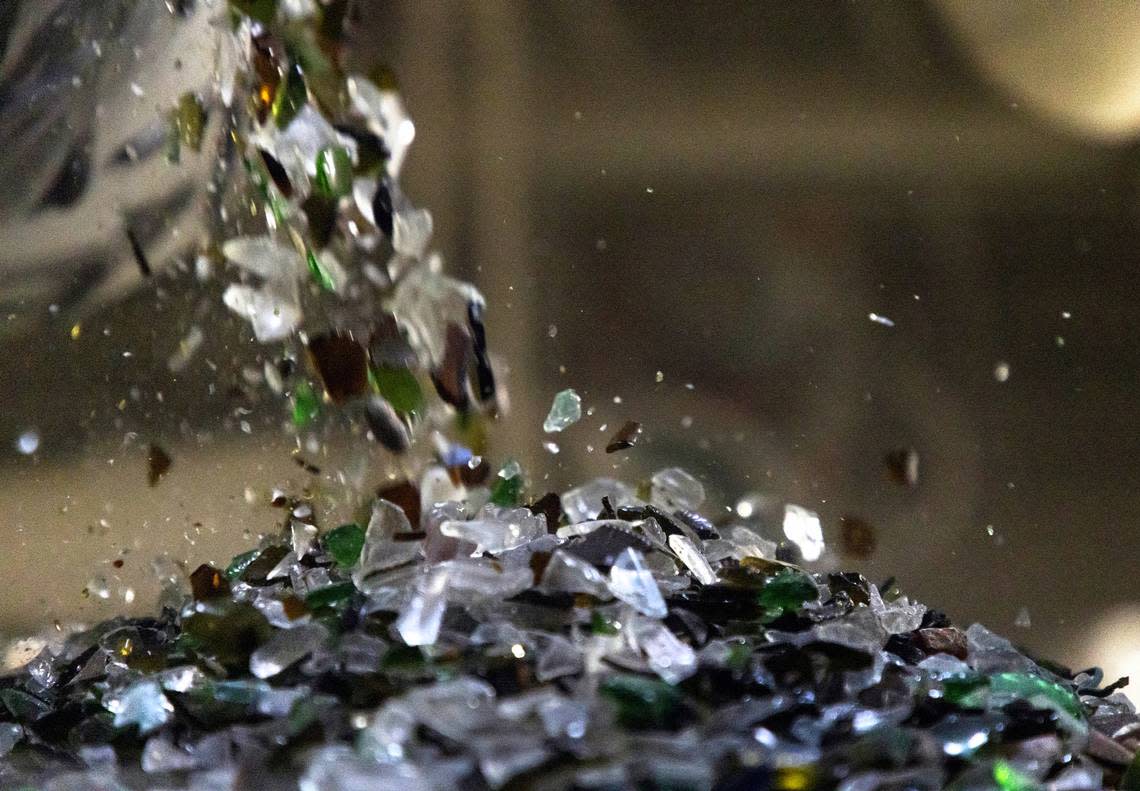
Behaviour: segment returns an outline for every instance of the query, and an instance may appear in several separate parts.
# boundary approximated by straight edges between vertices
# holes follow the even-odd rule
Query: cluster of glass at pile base
[[[173,579],[167,595],[189,633],[196,618],[255,612],[262,633],[255,648],[227,673],[209,659],[151,671],[131,667],[132,626],[114,622],[98,632],[101,665],[79,671],[107,676],[92,685],[115,728],[144,738],[140,767],[151,776],[184,771],[196,789],[236,776],[232,755],[260,739],[295,739],[297,724],[339,721],[339,736],[305,748],[299,756],[302,790],[349,789],[387,782],[417,789],[452,787],[473,774],[492,789],[533,772],[550,772],[581,788],[624,788],[640,777],[673,787],[714,789],[724,765],[776,787],[808,787],[825,780],[854,791],[896,781],[936,789],[948,779],[944,762],[969,761],[965,775],[1007,789],[1073,789],[1099,784],[1099,765],[1078,757],[1093,727],[1125,727],[1138,721],[1123,695],[1077,698],[1075,684],[1057,678],[980,625],[960,633],[965,659],[937,651],[913,663],[897,652],[934,615],[903,597],[889,599],[854,575],[815,575],[776,559],[777,543],[755,524],[710,525],[694,514],[704,496],[695,478],[678,469],[662,470],[642,489],[602,478],[560,495],[565,518],[555,525],[519,501],[495,504],[491,487],[458,485],[444,467],[433,467],[419,481],[419,525],[391,501],[376,500],[366,526],[316,530],[309,504],[297,504],[285,534],[236,559],[225,575],[196,574],[196,582],[230,589],[228,595],[188,601]],[[803,680],[789,686],[763,658],[811,650],[837,663],[832,699]],[[1028,706],[1052,716],[1055,728],[1025,746],[1000,748],[1010,703]],[[330,673],[356,686],[379,672],[399,682],[374,706],[354,707],[323,691],[320,681]],[[179,718],[187,704],[238,705],[252,723],[189,734]],[[32,687],[52,688],[64,664],[87,643],[77,639],[58,657],[44,654],[25,669]],[[921,700],[968,703],[926,730],[906,725]],[[880,755],[864,767],[825,738],[838,727],[848,741]],[[114,772],[114,747],[84,747],[95,772]],[[9,749],[22,738],[22,726],[12,724],[7,732]],[[1045,771],[1068,755],[1070,763],[1044,783]],[[756,585],[746,596],[729,595],[743,579]],[[251,576],[259,557],[279,560]],[[527,680],[506,681],[497,666]],[[359,628],[371,617],[384,628]],[[838,753],[852,768],[836,767]]]

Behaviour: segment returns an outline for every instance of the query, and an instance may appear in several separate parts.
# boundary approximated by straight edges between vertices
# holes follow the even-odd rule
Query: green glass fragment
[[[418,380],[413,372],[406,368],[395,368],[379,366],[370,369],[370,380],[375,391],[386,399],[396,412],[402,415],[413,415],[421,412],[424,405],[424,395]]]
[[[792,569],[783,569],[767,581],[758,595],[758,601],[769,613],[777,615],[785,611],[799,610],[806,602],[815,600],[818,596],[818,589],[810,576],[803,572]]]
[[[320,401],[312,387],[308,382],[299,382],[295,387],[293,393],[293,422],[296,427],[303,428],[316,418],[320,411]]]
[[[599,610],[594,610],[591,615],[590,627],[593,634],[600,635],[614,636],[620,633],[618,625],[608,619]]]
[[[353,185],[353,163],[349,152],[344,146],[334,146],[324,148],[317,154],[315,186],[320,192],[329,197],[336,198],[342,197],[351,193]]]
[[[365,540],[365,531],[361,526],[355,523],[347,523],[328,532],[323,538],[324,547],[330,553],[337,564],[346,567],[355,565],[359,559]]]
[[[1020,772],[1007,762],[999,759],[993,766],[993,778],[996,786],[1004,791],[1037,791],[1042,787],[1031,778]]]
[[[328,270],[320,261],[313,250],[309,249],[306,253],[307,265],[313,280],[325,291],[332,292],[336,291],[336,284]]]
[[[350,582],[344,582],[330,585],[311,591],[305,598],[306,605],[311,609],[316,609],[322,607],[334,606],[349,599],[355,591],[355,586]]]
[[[980,708],[984,706],[984,700],[976,695],[976,691],[981,688],[983,692],[987,684],[987,679],[983,676],[976,674],[969,674],[963,673],[941,679],[944,698],[948,701],[964,708]]]
[[[741,672],[747,669],[750,663],[753,651],[749,644],[742,642],[738,642],[729,644],[725,663],[727,667],[737,672]]]
[[[675,718],[682,700],[681,691],[661,680],[630,674],[617,674],[607,678],[601,685],[600,692],[616,706],[619,724],[632,729],[667,728]]]
[[[278,89],[271,108],[271,114],[279,129],[287,127],[307,101],[307,91],[304,77],[298,64],[294,63],[289,67],[282,84]]]
[[[200,151],[201,147],[206,120],[205,111],[201,102],[193,92],[185,92],[179,99],[174,114],[174,123],[180,142],[195,151]]]
[[[1060,684],[1035,675],[1025,673],[1007,672],[995,674],[990,677],[989,692],[993,704],[1004,705],[1010,698],[1023,699],[1036,707],[1053,710],[1062,716],[1063,723],[1069,730],[1084,731],[1086,727],[1084,720],[1084,709],[1079,699],[1071,690]]]
[[[491,487],[491,502],[498,506],[509,507],[519,506],[523,487],[523,479],[521,475],[515,475],[507,478],[497,477]]]
[[[255,549],[235,556],[224,572],[226,578],[232,581],[240,577],[249,566],[250,564],[254,562],[261,553],[261,549]]]
[[[233,9],[257,21],[264,23],[270,23],[274,21],[277,9],[277,0],[230,0],[230,4]]]

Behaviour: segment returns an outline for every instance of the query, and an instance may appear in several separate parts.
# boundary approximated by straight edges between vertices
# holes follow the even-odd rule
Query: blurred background
[[[981,621],[1034,651],[1077,667],[1098,663],[1115,675],[1140,672],[1140,7],[1121,3],[1012,4],[962,0],[903,3],[359,2],[353,45],[391,63],[418,131],[403,177],[406,193],[435,213],[436,245],[451,272],[474,281],[488,297],[490,342],[507,363],[511,413],[495,428],[491,455],[519,457],[533,491],[564,488],[600,474],[636,480],[663,466],[683,466],[706,481],[711,510],[793,502],[820,512],[831,549],[823,565],[853,567],[879,581],[893,574],[905,591],[963,623]],[[0,13],[7,44],[6,202],[0,206],[0,634],[15,635],[78,618],[102,617],[155,600],[149,560],[161,552],[192,564],[224,560],[273,527],[279,515],[263,504],[272,487],[312,481],[292,462],[283,411],[255,394],[259,352],[221,307],[217,279],[200,284],[179,247],[204,232],[195,219],[208,201],[202,162],[122,171],[113,153],[169,107],[176,87],[208,75],[212,55],[193,53],[212,31],[194,12],[181,19],[165,2],[113,3],[128,9],[112,21],[96,4],[74,4],[69,13],[81,48],[103,41],[100,54],[81,63],[34,63],[50,77],[86,69],[81,88],[36,98],[37,124],[13,125],[11,86],[33,66],[18,53],[20,14]],[[173,255],[175,264],[145,283],[140,278],[121,224],[131,211],[146,211],[155,269]],[[590,413],[556,438],[557,455],[540,429],[553,394],[575,387]],[[30,207],[15,161],[76,194]],[[626,454],[605,455],[609,435],[628,418],[644,423],[645,441]],[[866,558],[840,548],[843,519],[872,527],[875,547]],[[147,449],[159,443],[174,460],[159,486],[147,486]],[[180,371],[167,362],[197,326],[205,343]],[[379,480],[392,466],[378,451],[350,462]],[[884,460],[904,452],[918,459],[917,481]]]

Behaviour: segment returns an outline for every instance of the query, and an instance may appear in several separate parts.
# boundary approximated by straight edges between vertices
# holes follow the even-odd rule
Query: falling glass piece
[[[200,348],[205,339],[205,335],[199,326],[193,324],[186,335],[179,342],[178,348],[167,358],[167,368],[173,373],[180,373],[187,367]]]
[[[226,259],[243,270],[267,281],[285,281],[297,279],[303,271],[301,258],[295,249],[281,244],[267,236],[246,236],[230,239],[223,243],[222,252]]]
[[[701,482],[689,473],[679,468],[669,468],[658,471],[651,477],[653,504],[667,511],[679,510],[696,511],[705,501],[705,490]]]
[[[484,306],[480,301],[473,301],[468,304],[468,322],[472,337],[476,368],[476,378],[479,400],[485,403],[490,401],[496,396],[496,388],[494,372],[489,359],[485,327],[483,318]]]
[[[541,577],[540,588],[550,592],[581,593],[587,594],[604,601],[612,598],[606,579],[598,569],[588,562],[562,550],[555,550],[547,562]]]
[[[612,453],[631,448],[639,441],[642,433],[642,425],[638,422],[630,420],[625,422],[622,426],[611,438],[605,448],[606,453]]]
[[[223,301],[227,308],[250,322],[255,338],[262,343],[276,342],[288,338],[300,324],[302,316],[295,287],[291,285],[268,285],[258,289],[242,284],[230,284],[223,295]]]
[[[805,560],[811,562],[819,559],[823,552],[825,546],[819,517],[816,513],[797,505],[788,504],[785,508],[783,523],[783,531],[786,538],[798,547]]]
[[[424,397],[422,389],[414,373],[406,368],[392,368],[381,366],[372,369],[372,380],[379,395],[385,399],[397,413],[404,415],[413,415],[422,412],[424,405]]]
[[[845,515],[840,518],[840,551],[844,557],[860,560],[867,560],[873,555],[876,545],[875,528],[868,522],[857,517]]]
[[[418,209],[407,206],[396,210],[392,215],[392,229],[391,236],[393,248],[398,254],[417,259],[422,257],[426,251],[433,232],[433,217],[428,209]]]
[[[296,118],[301,108],[307,101],[307,90],[302,72],[299,64],[292,64],[288,68],[282,84],[278,89],[271,108],[271,113],[278,128],[285,128]]]
[[[394,188],[386,179],[382,179],[377,182],[370,206],[370,215],[377,228],[389,239],[393,238],[395,221],[394,212],[394,201],[392,193]]]
[[[310,338],[307,345],[309,356],[324,385],[326,392],[334,403],[340,404],[365,392],[368,386],[367,359],[364,347],[349,334],[334,332]]]
[[[343,146],[338,145],[322,148],[317,156],[316,173],[314,183],[318,191],[331,198],[339,198],[347,195],[351,192],[353,183],[353,169],[352,156],[349,150]]]
[[[448,574],[446,570],[431,569],[419,578],[411,595],[401,610],[395,624],[395,629],[406,644],[410,646],[432,645],[436,642],[447,603]]]
[[[670,548],[678,558],[701,584],[708,585],[714,584],[717,580],[716,575],[709,562],[701,551],[688,536],[680,534],[674,534],[668,537],[668,544]]]
[[[580,396],[572,389],[566,389],[556,394],[554,398],[549,412],[543,424],[543,428],[546,433],[552,433],[561,432],[581,419],[582,413]]]
[[[352,106],[365,120],[370,130],[382,139],[390,154],[388,159],[387,174],[394,178],[398,176],[408,148],[415,136],[415,127],[405,110],[398,92],[391,90],[382,90],[370,81],[358,75],[351,75],[345,81]]]
[[[920,458],[918,452],[910,448],[902,448],[890,451],[884,457],[884,463],[889,479],[900,486],[915,487],[919,481],[919,468]]]
[[[40,437],[39,432],[35,429],[28,429],[21,433],[17,439],[16,443],[16,447],[19,452],[24,455],[32,455],[37,451],[40,445]]]
[[[105,706],[114,716],[114,724],[117,729],[136,725],[140,734],[146,734],[164,725],[173,716],[174,708],[163,692],[157,681],[149,679],[144,679],[129,686],[121,692],[112,695],[103,702]]]
[[[196,152],[200,151],[206,122],[206,115],[204,107],[198,97],[194,93],[188,92],[180,96],[176,107],[173,113],[174,126],[181,144],[186,146]]]
[[[306,382],[302,381],[297,383],[293,390],[293,403],[292,418],[294,426],[302,428],[306,426],[320,414],[320,400],[311,386]]]
[[[147,477],[148,485],[152,487],[156,486],[161,479],[166,475],[172,465],[172,459],[166,451],[161,447],[153,443],[148,446],[147,463]]]
[[[513,507],[519,505],[524,484],[522,472],[517,462],[512,461],[507,463],[498,474],[491,487],[491,502],[498,506]]]
[[[664,618],[668,612],[656,581],[646,565],[644,556],[636,549],[628,547],[615,560],[610,570],[609,589],[614,596],[632,606],[640,613],[653,618]]]
[[[1016,627],[1026,629],[1031,628],[1032,624],[1030,613],[1027,607],[1021,607],[1018,612],[1013,623]]]
[[[545,516],[533,514],[527,509],[497,506],[489,503],[472,519],[467,521],[449,520],[440,524],[440,532],[445,535],[478,545],[484,552],[499,553],[523,545],[546,534]]]
[[[290,629],[278,631],[270,641],[256,649],[250,656],[249,665],[250,671],[255,678],[264,679],[273,677],[324,645],[329,636],[328,630],[320,623],[309,623]]]

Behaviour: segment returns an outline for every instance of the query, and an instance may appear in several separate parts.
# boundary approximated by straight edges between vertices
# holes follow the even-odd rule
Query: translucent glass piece
[[[395,624],[396,630],[407,645],[412,646],[433,645],[437,639],[447,603],[446,591],[448,583],[448,574],[445,570],[433,569],[418,579],[412,594],[402,608]]]
[[[250,322],[256,338],[261,343],[279,342],[289,337],[300,324],[302,315],[294,285],[273,287],[268,284],[260,289],[242,284],[230,284],[223,295],[223,303],[233,312]]]
[[[113,714],[115,727],[137,726],[140,733],[145,734],[165,724],[171,717],[174,710],[172,705],[165,696],[158,682],[151,678],[134,683],[105,701],[106,708]]]
[[[441,534],[478,545],[483,551],[495,553],[513,549],[547,534],[545,518],[542,514],[532,514],[528,509],[503,507],[488,504],[481,509],[474,519],[467,521],[448,520],[440,525]]]
[[[614,596],[632,606],[639,612],[653,618],[664,618],[667,614],[667,609],[660,591],[652,574],[647,567],[642,553],[631,547],[626,549],[618,556],[610,570],[609,589]]]
[[[716,575],[700,548],[695,545],[691,539],[684,535],[674,534],[668,538],[669,547],[698,581],[705,585],[714,584],[717,580]]]
[[[554,550],[543,572],[539,587],[548,592],[586,593],[602,600],[613,598],[605,579],[598,569],[588,562],[562,550]]]
[[[304,272],[304,261],[294,248],[280,243],[267,236],[247,236],[230,239],[223,243],[222,252],[226,259],[245,271],[268,281],[290,281],[299,278]]]
[[[805,560],[811,562],[819,559],[825,547],[819,515],[814,512],[796,505],[788,504],[785,508],[783,523],[783,530],[787,539],[798,546]]]
[[[667,511],[682,510],[695,511],[703,504],[706,495],[704,487],[698,479],[683,469],[674,467],[658,471],[652,477],[652,498],[655,505]]]
[[[408,148],[415,136],[415,127],[405,109],[399,93],[391,90],[382,90],[367,79],[358,75],[351,75],[346,81],[350,101],[354,109],[364,117],[371,131],[383,139],[390,155],[387,165],[389,175],[393,178],[398,177]]]
[[[293,629],[278,631],[270,641],[253,652],[250,657],[250,672],[257,678],[265,679],[276,675],[322,646],[328,639],[328,631],[322,624],[308,623]]]
[[[435,566],[449,575],[449,596],[454,600],[468,599],[473,596],[481,597],[506,598],[517,594],[531,587],[533,583],[533,571],[525,566],[505,568],[500,564],[485,559],[467,558],[468,559],[446,561]]]
[[[543,425],[544,432],[553,433],[562,431],[580,420],[582,414],[580,397],[573,389],[567,389],[555,394],[551,407]]]
[[[694,674],[697,669],[697,658],[693,649],[688,645],[680,641],[671,631],[658,621],[635,618],[632,623],[632,636],[638,647],[646,655],[650,668],[669,684],[676,684]]]
[[[614,508],[638,504],[634,490],[623,482],[608,478],[598,478],[580,486],[567,491],[561,495],[562,506],[570,523],[575,523],[594,519],[602,509],[602,498],[607,497]]]

